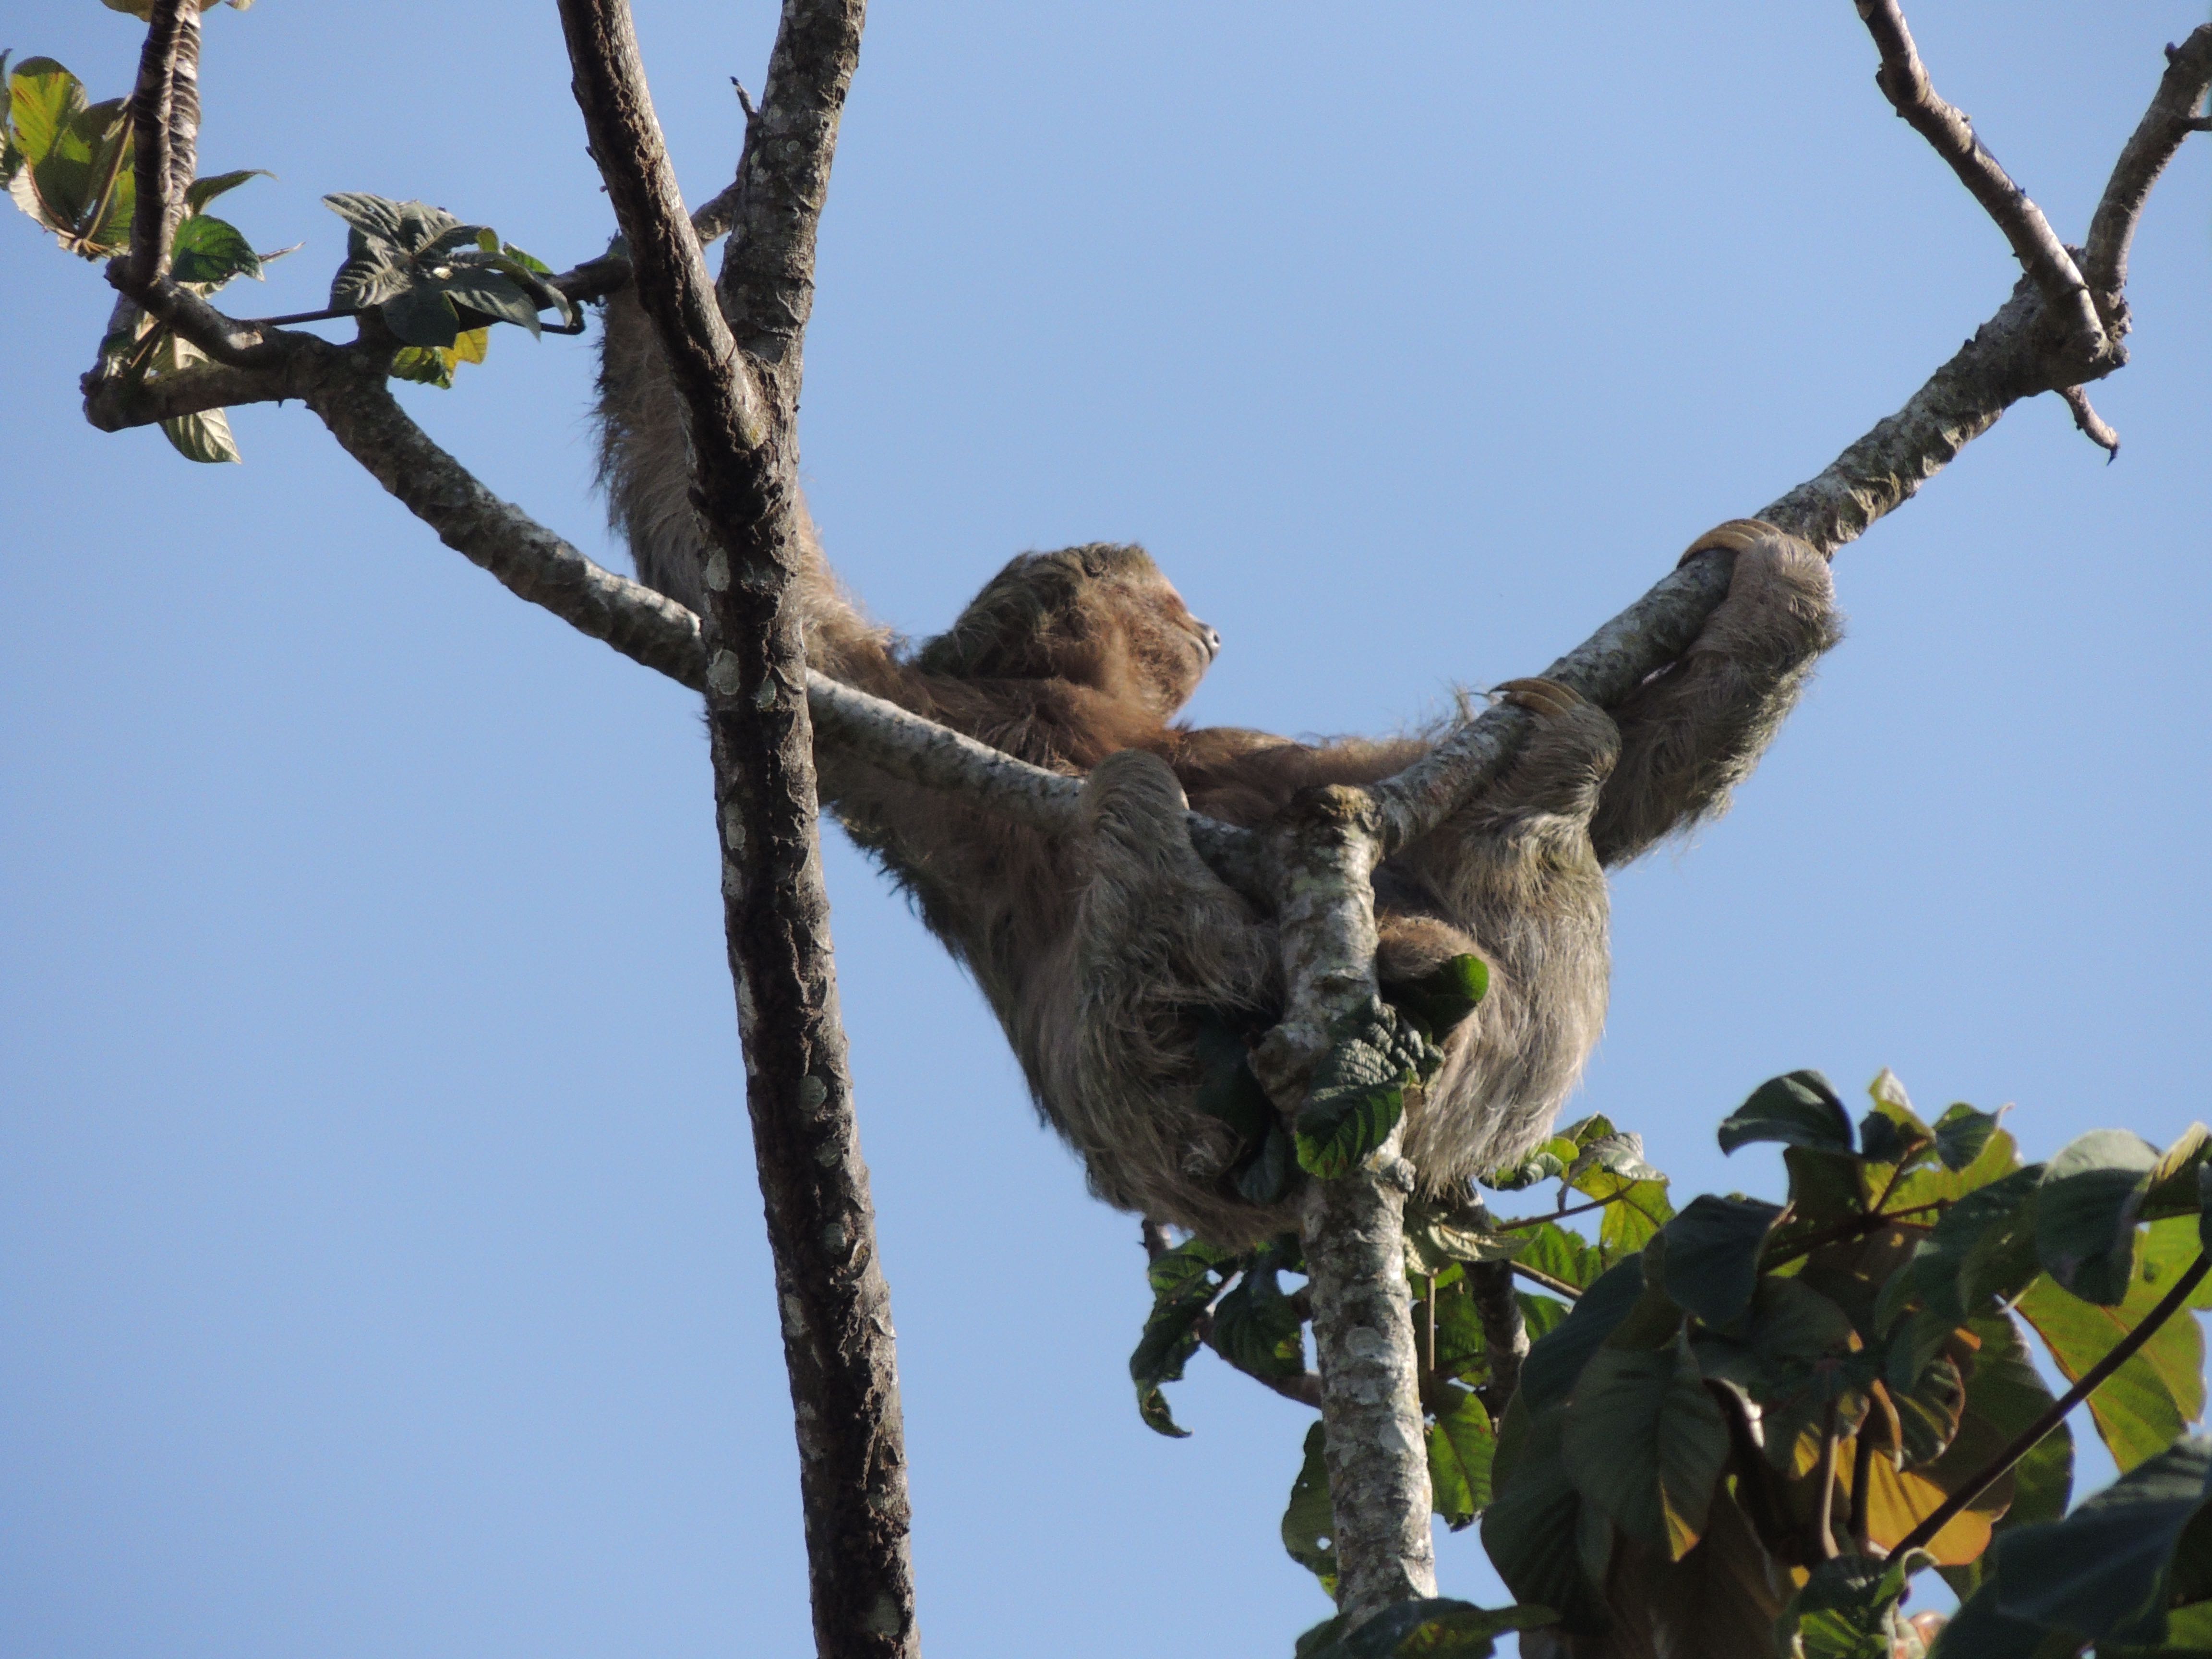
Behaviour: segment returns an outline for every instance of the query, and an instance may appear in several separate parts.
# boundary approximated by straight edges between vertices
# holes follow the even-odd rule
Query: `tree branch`
[[[2083,276],[2040,210],[1982,143],[1966,117],[1935,92],[1897,0],[1856,0],[1857,10],[1876,44],[1881,60],[1875,82],[1899,114],[1931,144],[1999,227],[2085,368],[2106,358],[2112,349]]]
[[[822,1659],[910,1659],[919,1652],[909,1548],[910,1512],[888,1291],[878,1258],[867,1173],[860,1152],[822,876],[805,643],[790,586],[803,562],[795,468],[800,339],[811,297],[814,241],[844,94],[857,59],[863,9],[857,0],[786,0],[762,118],[749,125],[738,216],[750,242],[773,220],[779,264],[749,290],[758,303],[776,301],[789,328],[771,356],[754,349],[758,330],[726,325],[652,109],[625,0],[560,0],[576,98],[631,258],[632,279],[685,408],[693,460],[693,499],[710,544],[700,638],[724,871],[725,924],[747,1069],[747,1101],[776,1278],[799,1445],[816,1644]]]
[[[1405,1273],[1403,1210],[1414,1174],[1399,1152],[1401,1124],[1361,1167],[1308,1185],[1302,1221],[1338,1560],[1340,1606],[1354,1614],[1436,1594],[1431,1503],[1418,1364]],[[1380,820],[1366,792],[1337,786],[1301,794],[1273,827],[1271,860],[1287,994],[1285,1016],[1254,1053],[1262,1080],[1279,1105],[1293,1107],[1303,1098],[1313,1066],[1328,1048],[1336,1020],[1376,999],[1372,871],[1378,860]]]
[[[198,70],[201,22],[198,0],[154,0],[132,98],[135,199],[129,252],[125,258],[131,290],[149,291],[167,278],[172,242],[185,212],[185,190],[194,177],[198,119]]]
[[[2124,288],[2131,240],[2154,183],[2191,133],[2207,130],[2197,114],[2212,85],[2212,23],[2197,27],[2179,47],[2168,47],[2168,66],[2149,107],[2122,152],[2091,221],[2083,261],[2084,276],[2119,334],[2125,332]]]

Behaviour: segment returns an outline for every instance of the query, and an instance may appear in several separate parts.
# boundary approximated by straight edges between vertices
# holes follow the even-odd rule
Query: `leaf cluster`
[[[525,327],[535,337],[541,332],[540,309],[554,309],[569,331],[581,328],[573,301],[544,280],[551,268],[483,226],[466,224],[441,208],[357,192],[337,192],[322,200],[349,225],[348,256],[333,278],[329,301],[333,310],[375,314],[402,346],[392,368],[400,377],[447,386],[459,361],[483,362],[484,330],[501,320]]]
[[[2024,1164],[1994,1115],[1957,1105],[1928,1125],[1887,1071],[1871,1085],[1872,1108],[1856,1126],[1826,1079],[1808,1071],[1771,1080],[1720,1126],[1723,1150],[1764,1140],[1782,1145],[1790,1188],[1782,1206],[1738,1195],[1699,1197],[1589,1286],[1567,1318],[1535,1343],[1502,1427],[1484,1539],[1509,1587],[1586,1626],[1602,1623],[1608,1574],[1617,1554],[1704,1580],[1780,1566],[1800,1588],[1778,1632],[1778,1650],[1879,1656],[1905,1639],[1897,1610],[1909,1574],[1889,1556],[1909,1545],[1972,1595],[1993,1537],[2063,1516],[2071,1486],[2072,1440],[2062,1424],[2009,1463],[2005,1450],[2053,1406],[2028,1356],[2023,1319],[2069,1376],[2080,1376],[2141,1321],[2197,1252],[2201,1127],[2163,1153],[2133,1136],[2104,1132],[2078,1139],[2047,1164]],[[2097,1425],[2123,1468],[2162,1452],[2203,1404],[2201,1332],[2185,1319],[2165,1325],[2091,1401]]]

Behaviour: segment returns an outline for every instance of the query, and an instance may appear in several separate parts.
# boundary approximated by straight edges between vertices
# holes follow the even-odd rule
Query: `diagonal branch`
[[[2197,27],[2180,46],[2167,48],[2168,66],[2153,102],[2125,146],[2091,221],[2083,263],[2084,275],[2118,333],[2126,332],[2124,293],[2131,240],[2156,180],[2191,132],[2207,131],[2197,113],[2212,83],[2212,22]]]
[[[2051,318],[2063,327],[2070,349],[2088,365],[2105,358],[2112,349],[2081,270],[2040,210],[1981,142],[1966,115],[1936,94],[1917,52],[1898,0],[1856,0],[1857,10],[1876,44],[1881,60],[1875,82],[1898,113],[1930,143],[1996,222],[2047,304]]]

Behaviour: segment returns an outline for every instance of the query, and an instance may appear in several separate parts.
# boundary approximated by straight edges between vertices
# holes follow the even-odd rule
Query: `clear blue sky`
[[[8,403],[0,1067],[0,1650],[33,1659],[794,1655],[808,1648],[793,1451],[722,958],[704,743],[690,698],[504,593],[389,501],[300,409],[240,411],[241,468],[192,467],[150,433],[99,436],[76,410],[107,290],[11,211],[0,214]],[[1998,234],[1880,98],[1851,5],[880,4],[844,124],[809,349],[804,464],[833,556],[883,618],[927,632],[1012,552],[1091,538],[1142,539],[1228,643],[1194,715],[1294,732],[1382,730],[1549,659],[1646,586],[1707,524],[1759,508],[1897,404],[2005,295],[2015,270]],[[1771,1161],[1718,1158],[1711,1126],[1764,1076],[1814,1065],[1853,1088],[1891,1064],[1924,1104],[2006,1103],[2031,1152],[2106,1123],[2164,1139],[2206,1115],[2208,622],[2212,611],[2212,141],[2197,140],[2158,191],[2135,255],[2136,363],[2095,394],[2126,447],[2109,468],[2051,399],[2020,409],[1837,566],[1852,632],[1730,818],[1619,880],[1613,1015],[1581,1103],[1643,1131],[1680,1192],[1778,1186]],[[1099,1207],[1032,1115],[981,1002],[878,879],[831,837],[841,975],[901,1345],[925,1642],[939,1656],[1281,1654],[1326,1604],[1275,1540],[1305,1414],[1203,1359],[1176,1400],[1188,1442],[1141,1428],[1122,1369],[1146,1306],[1134,1222]],[[259,246],[306,242],[240,309],[317,306],[343,245],[325,190],[424,198],[565,265],[608,234],[550,6],[265,4],[209,16],[204,169],[276,168],[225,206]],[[1911,15],[1940,85],[2072,239],[2199,0],[1922,0]],[[588,349],[501,330],[487,367],[409,404],[495,489],[614,563],[589,486]],[[697,199],[726,179],[738,127],[727,76],[758,89],[774,27],[769,5],[644,3],[641,24],[665,124]],[[106,96],[127,90],[136,25],[85,1],[1,10],[0,44],[61,57]],[[1472,1534],[1439,1542],[1447,1591],[1495,1595]]]

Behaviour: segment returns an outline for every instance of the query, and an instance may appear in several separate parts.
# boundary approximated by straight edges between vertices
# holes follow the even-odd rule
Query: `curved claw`
[[[1538,677],[1512,679],[1493,687],[1491,696],[1530,712],[1540,720],[1563,719],[1588,704],[1580,693],[1560,682]]]

